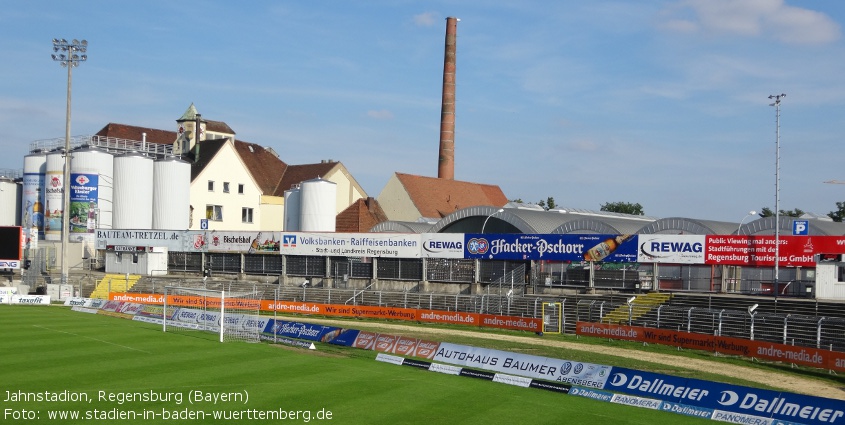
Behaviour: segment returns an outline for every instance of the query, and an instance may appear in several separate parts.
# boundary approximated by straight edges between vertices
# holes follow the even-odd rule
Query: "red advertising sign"
[[[774,235],[758,236],[739,236],[707,235],[705,249],[705,264],[714,264],[748,266],[773,266],[775,262],[775,247],[778,246],[779,265],[790,267],[815,267],[816,263],[814,255],[818,253],[845,253],[845,237],[835,236],[782,236],[776,239]]]
[[[738,338],[717,336],[662,329],[584,322],[577,322],[576,327],[576,333],[580,335],[595,336],[604,338],[619,339],[674,346],[691,349],[716,352],[723,354],[758,358],[838,371],[845,371],[845,353],[836,352],[808,347],[797,346],[761,341],[754,341]]]

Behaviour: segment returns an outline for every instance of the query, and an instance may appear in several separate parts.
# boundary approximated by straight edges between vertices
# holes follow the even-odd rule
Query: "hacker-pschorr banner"
[[[286,255],[331,255],[357,257],[421,258],[421,238],[419,234],[380,234],[358,233],[328,233],[282,232],[280,253]]]
[[[441,342],[433,359],[435,361],[522,376],[545,380],[562,382],[585,387],[600,388],[604,387],[613,367],[609,366],[543,357]]]

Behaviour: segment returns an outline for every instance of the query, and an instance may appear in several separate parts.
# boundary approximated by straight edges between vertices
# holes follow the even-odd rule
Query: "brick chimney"
[[[455,117],[455,96],[456,52],[457,23],[460,19],[448,16],[446,29],[443,80],[441,114],[440,137],[438,168],[438,178],[454,180],[454,149]]]

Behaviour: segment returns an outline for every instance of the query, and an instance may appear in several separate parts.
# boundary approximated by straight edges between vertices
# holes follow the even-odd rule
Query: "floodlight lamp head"
[[[309,282],[310,281],[306,280],[302,282],[300,286],[303,288],[307,287],[309,283]]]
[[[508,290],[507,295],[507,297],[511,297],[513,294],[513,289],[509,289],[511,290]]]
[[[636,297],[637,296],[633,296],[629,298],[628,298],[626,302],[630,305],[631,304],[635,301]]]
[[[752,211],[749,211],[749,215],[755,215],[758,213],[754,210],[750,210]]]
[[[760,304],[754,304],[748,307],[748,311],[750,315],[751,314],[756,310],[759,305]]]

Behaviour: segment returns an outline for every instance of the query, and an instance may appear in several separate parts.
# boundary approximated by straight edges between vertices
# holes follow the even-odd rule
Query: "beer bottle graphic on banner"
[[[616,250],[622,243],[633,237],[633,235],[620,235],[615,237],[609,238],[589,249],[584,255],[584,261],[601,261]]]
[[[260,239],[263,233],[259,232],[255,238],[253,240],[249,248],[248,249],[248,253],[253,253],[259,250],[261,243]]]

